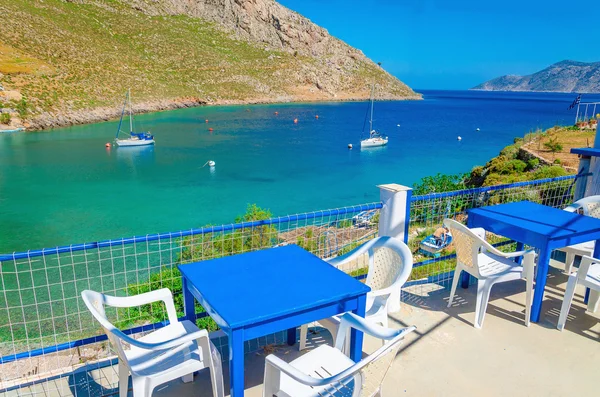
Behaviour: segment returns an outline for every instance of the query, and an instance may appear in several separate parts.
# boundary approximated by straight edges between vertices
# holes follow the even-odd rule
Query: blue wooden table
[[[552,250],[588,241],[596,240],[594,257],[600,258],[600,219],[593,218],[526,201],[489,206],[468,210],[468,227],[481,227],[495,234],[507,237],[517,242],[517,250],[521,250],[525,244],[539,249],[538,265],[533,303],[531,313],[531,322],[538,322],[540,318],[541,308],[548,270],[550,257]]]
[[[256,338],[284,330],[288,330],[287,340],[290,345],[296,343],[296,327],[307,323],[350,311],[364,318],[365,313],[366,295],[370,288],[296,245],[281,247],[178,266],[182,274],[186,318],[195,322],[194,297],[228,336],[230,357],[229,365],[231,393],[233,397],[244,396],[244,342]],[[362,333],[353,330],[351,337],[351,358],[355,361],[360,361],[362,353]]]

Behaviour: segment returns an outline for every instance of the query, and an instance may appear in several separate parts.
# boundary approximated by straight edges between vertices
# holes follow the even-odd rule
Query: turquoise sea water
[[[387,147],[359,150],[359,139],[367,107],[367,102],[204,107],[141,115],[136,118],[138,127],[151,130],[157,142],[155,147],[105,149],[104,144],[113,140],[117,121],[31,133],[0,134],[0,253],[192,228],[208,224],[228,223],[243,212],[248,203],[255,203],[279,215],[378,201],[377,183],[395,183],[410,185],[427,174],[464,172],[496,155],[500,149],[532,129],[573,122],[575,113],[565,110],[575,97],[571,94],[498,93],[456,91],[424,91],[424,101],[379,102],[375,103],[375,127],[391,139]],[[210,159],[216,162],[216,168],[202,167]],[[347,144],[352,143],[355,148],[348,151]]]

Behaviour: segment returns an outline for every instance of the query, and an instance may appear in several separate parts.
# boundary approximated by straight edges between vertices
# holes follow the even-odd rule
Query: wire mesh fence
[[[22,384],[43,374],[70,372],[85,364],[89,365],[112,355],[99,326],[91,316],[80,298],[81,291],[88,289],[119,296],[133,295],[160,288],[169,288],[173,293],[179,317],[183,316],[182,284],[177,265],[289,244],[297,244],[318,256],[325,258],[342,254],[374,236],[377,230],[380,202],[336,209],[226,225],[212,226],[186,231],[76,245],[4,255],[0,259],[0,392],[12,385]],[[110,320],[121,329],[130,329],[132,333],[147,332],[165,325],[166,313],[161,303],[106,312]],[[199,326],[214,331],[217,325],[197,306]],[[249,343],[247,349],[258,348],[259,342],[266,344],[276,342],[272,337],[262,341]]]
[[[31,387],[30,383],[42,378],[46,389],[54,387],[57,395],[89,395],[92,388],[98,388],[98,380],[83,374],[95,369],[107,385],[101,384],[102,394],[110,394],[118,392],[107,379],[115,380],[113,355],[100,329],[80,299],[81,290],[90,289],[117,296],[133,295],[160,288],[169,288],[173,293],[179,317],[184,316],[181,279],[177,265],[288,244],[297,244],[324,259],[341,255],[376,236],[382,203],[373,203],[350,207],[226,225],[204,227],[199,229],[17,253],[0,257],[0,393],[11,390],[20,395],[35,395],[35,390],[48,391]],[[441,228],[444,217],[466,222],[468,209],[488,205],[524,200],[528,200],[555,207],[564,207],[572,202],[575,176],[411,197],[408,243],[415,261],[410,281],[413,293],[426,294],[429,290],[449,287],[455,263],[452,244],[443,245],[431,252],[424,250],[422,242]],[[143,333],[165,326],[166,314],[160,303],[136,308],[115,310],[107,313],[114,324],[133,333]],[[286,336],[282,333],[247,342],[246,351],[255,351],[262,346],[283,343]],[[358,278],[363,278],[367,272],[368,262],[359,260],[346,265],[342,270]],[[197,306],[198,326],[214,331],[216,324]],[[215,338],[215,344],[223,350],[227,345],[226,336]],[[491,243],[508,244],[502,237],[489,235]],[[67,383],[49,379],[62,379],[70,373]],[[222,353],[227,358],[226,348]]]
[[[455,263],[454,247],[443,229],[443,219],[450,218],[466,224],[467,220],[467,210],[483,206],[521,201],[526,200],[557,208],[562,208],[573,202],[575,176],[569,176],[549,179],[450,192],[438,193],[412,197],[408,243],[414,256],[415,265],[411,275],[410,283],[421,286],[415,290],[422,294],[438,288],[446,288],[451,284]],[[513,249],[511,242],[502,237],[487,233],[486,239],[503,250]],[[423,244],[428,239],[432,244]]]

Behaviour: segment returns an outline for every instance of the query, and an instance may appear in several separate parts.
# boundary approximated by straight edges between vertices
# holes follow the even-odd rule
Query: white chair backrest
[[[450,229],[453,237],[453,242],[456,251],[457,261],[464,266],[471,268],[475,271],[477,275],[480,275],[478,260],[478,255],[482,252],[489,250],[494,251],[494,248],[475,232],[464,225],[452,219],[444,219],[443,223],[446,228]]]
[[[409,278],[413,263],[412,254],[407,246],[401,241],[397,239],[389,237],[380,237],[371,241],[372,245],[368,248],[369,262],[369,268],[367,276],[366,283],[374,291],[383,289],[391,286],[396,283],[404,284]]]
[[[125,355],[121,339],[115,334],[116,327],[108,320],[105,310],[105,305],[110,306],[110,298],[114,298],[95,291],[87,290],[82,292],[82,297],[87,307],[94,317],[101,325],[109,340],[109,341],[115,350],[121,362],[127,363],[126,355]]]
[[[402,260],[396,252],[388,248],[382,247],[373,250],[369,252],[369,269],[366,284],[370,286],[373,290],[377,290],[389,287],[393,284],[400,274],[402,267]]]
[[[131,344],[136,340],[125,334],[117,328],[108,320],[105,310],[105,306],[118,308],[137,307],[155,302],[161,301],[164,303],[169,321],[172,325],[178,321],[171,291],[167,287],[137,295],[122,297],[111,296],[89,290],[82,291],[82,297],[86,305],[92,314],[101,325],[108,337],[110,342],[115,349],[120,359],[131,369],[124,351],[123,342]]]
[[[571,212],[579,212],[584,215],[600,219],[600,195],[596,195],[583,198],[566,207],[564,210]]]

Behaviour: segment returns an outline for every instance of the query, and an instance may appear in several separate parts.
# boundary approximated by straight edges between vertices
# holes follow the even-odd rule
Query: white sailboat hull
[[[382,138],[376,137],[378,138],[369,138],[361,141],[361,148],[373,147],[384,146],[388,143],[388,139],[386,138]]]
[[[133,139],[115,139],[115,144],[120,147],[135,146],[140,146],[151,145],[155,143],[154,139],[147,140]]]

